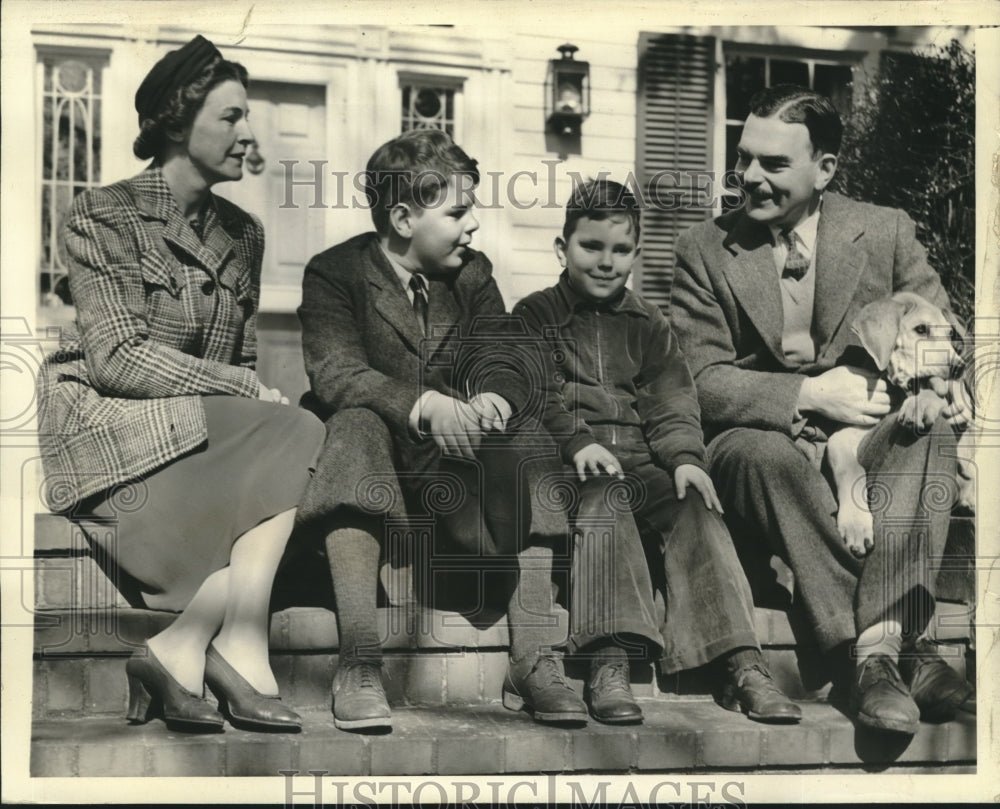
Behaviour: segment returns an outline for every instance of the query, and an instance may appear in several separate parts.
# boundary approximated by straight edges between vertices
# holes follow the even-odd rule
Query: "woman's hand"
[[[681,464],[675,471],[674,476],[677,498],[682,501],[685,497],[689,485],[694,487],[702,497],[707,508],[717,510],[720,514],[724,513],[712,480],[706,472],[693,464]]]
[[[289,399],[281,394],[280,390],[276,388],[269,388],[260,381],[259,388],[258,399],[264,401],[276,403],[284,405],[289,405]]]

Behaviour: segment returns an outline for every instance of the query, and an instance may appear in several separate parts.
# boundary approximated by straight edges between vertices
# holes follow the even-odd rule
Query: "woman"
[[[324,436],[320,422],[262,383],[255,372],[255,328],[264,240],[259,221],[209,191],[216,182],[241,179],[243,156],[254,138],[247,120],[246,69],[224,59],[211,43],[200,36],[160,60],[141,84],[135,98],[141,130],[133,149],[139,159],[154,158],[148,169],[132,179],[82,194],[76,199],[66,225],[66,243],[77,322],[42,372],[39,413],[49,505],[74,519],[104,528],[89,534],[99,557],[108,557],[136,583],[144,606],[183,612],[128,661],[129,719],[141,723],[159,713],[169,725],[195,730],[222,730],[223,717],[203,696],[205,682],[218,697],[220,710],[236,725],[265,730],[300,730],[301,718],[280,702],[268,658],[268,607],[273,578],[293,524],[295,509]]]

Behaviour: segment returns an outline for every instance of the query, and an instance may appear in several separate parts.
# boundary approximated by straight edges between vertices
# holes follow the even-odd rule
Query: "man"
[[[923,644],[918,655],[909,648],[933,615],[935,572],[928,562],[942,554],[950,517],[948,509],[929,509],[920,499],[927,481],[955,480],[954,429],[968,420],[961,396],[950,396],[947,408],[928,434],[917,437],[890,418],[890,391],[874,370],[837,363],[853,340],[850,324],[865,304],[905,289],[947,309],[949,300],[915,236],[913,222],[901,211],[856,202],[826,190],[835,173],[843,128],[837,112],[827,98],[798,86],[780,85],[756,94],[739,142],[737,167],[746,197],[743,208],[694,227],[678,238],[672,317],[698,389],[711,471],[733,530],[763,538],[792,566],[803,607],[824,652],[854,643],[855,665],[850,702],[860,724],[888,732],[915,733],[921,715],[950,715],[969,695],[970,687]],[[854,557],[837,530],[835,497],[821,470],[828,432],[842,424],[874,426],[859,452],[870,484],[892,494],[887,509],[875,510],[873,535],[866,558]]]

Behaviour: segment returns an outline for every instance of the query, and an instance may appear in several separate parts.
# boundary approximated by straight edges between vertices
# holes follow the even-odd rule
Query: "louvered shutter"
[[[693,183],[693,173],[712,169],[712,131],[715,60],[715,38],[672,34],[644,33],[640,35],[638,77],[637,167],[640,186],[644,188],[661,171],[679,171],[681,186]],[[689,227],[711,216],[712,210],[693,206],[691,197],[685,197],[672,209],[665,210],[654,204],[645,206],[642,215],[642,261],[636,288],[649,300],[668,312],[674,263],[674,247],[678,235]]]

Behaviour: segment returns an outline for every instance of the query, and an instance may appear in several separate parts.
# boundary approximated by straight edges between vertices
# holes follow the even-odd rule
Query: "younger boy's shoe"
[[[607,724],[637,724],[643,721],[642,711],[635,699],[630,687],[628,659],[607,662],[599,666],[590,677],[587,687],[587,699],[591,715],[600,722]]]
[[[766,667],[759,663],[736,670],[730,677],[724,688],[721,703],[726,710],[741,711],[753,720],[772,723],[798,723],[802,717],[801,708],[785,695],[776,685]]]
[[[918,641],[913,649],[901,655],[899,667],[903,680],[909,684],[910,695],[920,710],[920,717],[933,723],[953,720],[959,708],[975,713],[974,689],[971,684],[954,671],[936,651],[932,644]]]
[[[503,706],[511,710],[520,710],[524,708],[530,711],[537,722],[552,723],[587,724],[587,706],[566,680],[561,660],[552,655],[542,655],[537,658],[516,663],[512,659],[503,687]]]
[[[364,660],[353,659],[341,662],[333,681],[332,690],[334,723],[337,728],[345,730],[387,730],[392,728],[391,713],[381,679],[381,664]]]
[[[864,659],[858,664],[851,692],[851,709],[855,714],[858,723],[872,729],[913,735],[919,729],[920,711],[904,683],[895,661],[887,655],[875,654]]]

